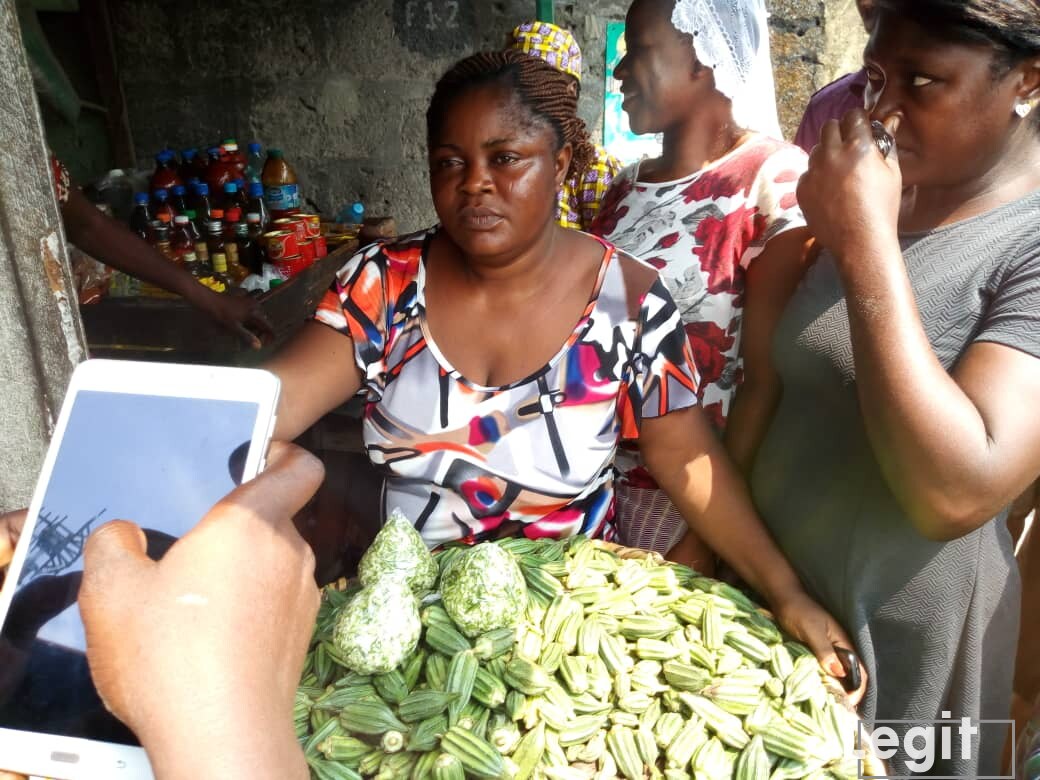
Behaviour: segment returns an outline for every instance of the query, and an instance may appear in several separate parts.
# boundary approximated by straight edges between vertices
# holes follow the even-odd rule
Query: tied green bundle
[[[483,543],[463,552],[453,559],[441,577],[441,592],[444,608],[463,634],[470,638],[498,628],[515,626],[527,604],[527,589],[523,575],[513,555],[493,543]]]
[[[399,509],[395,509],[360,561],[358,574],[361,585],[370,586],[385,578],[402,578],[415,593],[422,595],[432,590],[436,583],[438,572],[437,565],[421,537],[412,524]]]
[[[348,668],[360,674],[386,673],[394,669],[416,648],[421,632],[418,602],[414,594],[403,581],[391,579],[377,582],[372,586],[363,588],[342,611],[335,628],[334,641]]]

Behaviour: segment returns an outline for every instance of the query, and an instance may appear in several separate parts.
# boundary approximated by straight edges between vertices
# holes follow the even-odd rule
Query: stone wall
[[[255,138],[267,145],[282,147],[299,174],[305,195],[323,212],[333,212],[342,204],[360,198],[372,213],[393,213],[403,229],[415,229],[433,221],[425,172],[424,112],[436,77],[458,58],[478,49],[501,46],[509,30],[534,12],[534,0],[313,0],[304,4],[281,0],[110,0],[118,60],[130,109],[131,128],[142,165],[164,144],[179,148],[233,135],[242,143]],[[808,0],[771,0],[774,57],[782,124],[792,135],[808,96],[843,67],[835,52],[848,44],[827,29],[858,29],[852,0]],[[606,22],[623,19],[627,0],[577,0],[556,3],[557,22],[573,30],[583,47],[586,63],[581,113],[598,134],[601,123]]]

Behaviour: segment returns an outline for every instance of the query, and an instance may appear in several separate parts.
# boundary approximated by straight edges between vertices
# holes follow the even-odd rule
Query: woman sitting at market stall
[[[865,52],[870,115],[859,109],[826,126],[797,193],[810,228],[827,249],[793,296],[771,347],[785,390],[754,464],[754,502],[808,587],[852,632],[873,681],[862,712],[868,720],[934,721],[938,718],[1007,719],[1018,629],[1019,579],[1005,522],[1008,505],[1040,471],[1040,231],[1040,125],[1035,108],[1040,95],[1040,5],[1034,0],[880,0],[877,20]],[[970,759],[937,762],[933,774],[961,777],[999,775],[1004,733],[987,724]],[[886,160],[872,142],[871,118],[886,122],[897,146]]]
[[[831,643],[846,644],[841,628],[812,602],[754,514],[745,487],[696,403],[697,378],[677,310],[654,269],[589,236],[554,224],[556,192],[569,171],[585,162],[591,148],[564,75],[539,60],[514,51],[477,54],[458,63],[438,84],[427,115],[431,189],[441,226],[394,242],[370,246],[346,263],[316,316],[269,366],[284,382],[276,437],[289,440],[365,388],[364,438],[369,457],[386,477],[384,509],[401,508],[430,546],[523,533],[531,537],[563,537],[578,533],[607,538],[613,535],[612,461],[620,437],[638,438],[649,469],[695,527],[774,608],[783,626],[810,645],[829,671],[843,674]]]

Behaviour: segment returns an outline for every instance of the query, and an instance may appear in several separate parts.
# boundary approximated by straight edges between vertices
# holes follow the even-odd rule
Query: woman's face
[[[615,69],[615,77],[621,81],[621,90],[624,96],[623,107],[627,114],[632,131],[638,134],[662,132],[685,120],[703,92],[703,80],[695,77],[697,61],[691,41],[676,30],[671,22],[668,4],[653,0],[636,0],[629,9],[626,19],[625,37],[627,52]]]
[[[505,88],[491,85],[470,89],[454,99],[429,150],[431,192],[437,214],[445,232],[468,256],[508,261],[536,242],[554,222],[557,200],[571,157],[571,146],[555,151],[555,135],[549,124],[536,117]]]
[[[1017,68],[1006,74],[993,71],[993,51],[987,46],[947,43],[930,36],[926,29],[891,12],[881,10],[864,54],[869,82],[864,98],[873,118],[882,121],[896,114],[901,119],[896,137],[904,184],[931,187],[955,187],[984,177],[1004,155],[1013,127],[1013,109],[1023,82],[1024,70]]]

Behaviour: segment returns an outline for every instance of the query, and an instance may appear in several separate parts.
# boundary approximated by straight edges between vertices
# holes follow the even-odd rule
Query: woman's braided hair
[[[537,58],[515,50],[477,52],[458,62],[438,81],[427,112],[427,139],[430,146],[437,142],[446,113],[455,99],[470,89],[491,84],[499,84],[508,88],[535,119],[548,124],[553,131],[556,141],[554,151],[558,151],[566,144],[571,144],[573,152],[567,178],[581,177],[597,156],[584,121],[577,114],[577,97],[569,87],[571,77]]]

